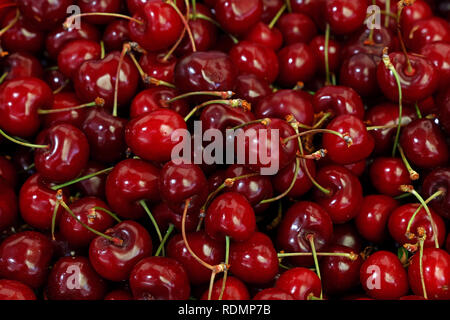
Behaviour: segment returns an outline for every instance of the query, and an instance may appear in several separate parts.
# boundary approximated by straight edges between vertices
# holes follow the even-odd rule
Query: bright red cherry
[[[225,285],[225,289],[221,300],[250,300],[250,295],[246,286],[243,282],[236,278],[228,275]],[[211,300],[218,300],[220,295],[222,291],[223,283],[223,278],[216,281],[213,286],[211,296]],[[208,291],[207,289],[201,297],[201,300],[208,300]]]
[[[176,213],[170,209],[166,203],[162,202],[151,208],[151,211],[161,231],[161,232],[165,232],[168,228],[170,224],[174,225],[175,229],[181,232],[182,228],[182,215]],[[199,220],[199,215],[197,211],[195,214],[187,214],[185,224],[186,232],[194,232],[198,226]]]
[[[240,35],[245,33],[254,25],[259,21],[263,11],[263,0],[250,0],[246,1],[234,0],[217,0],[214,7],[217,20],[224,29],[227,32]]]
[[[419,52],[425,45],[441,41],[446,43],[450,42],[450,32],[448,26],[448,22],[441,18],[435,17],[421,20],[415,22],[407,32],[407,36],[405,38],[406,45],[415,52]]]
[[[366,1],[338,0],[331,0],[326,2],[326,12],[325,10],[326,19],[330,25],[332,31],[337,34],[349,34],[355,31],[361,27],[366,18],[367,5]]]
[[[54,126],[54,125],[63,123],[70,124],[80,129],[85,118],[87,113],[87,109],[81,108],[83,109],[64,111],[63,109],[71,108],[82,104],[77,98],[73,92],[63,92],[54,94],[53,102],[48,110],[58,110],[60,111],[41,115],[45,129]]]
[[[252,106],[255,105],[265,97],[272,93],[272,90],[267,82],[261,79],[254,75],[250,74],[246,75],[244,74],[237,77],[236,80],[234,90],[238,96],[245,100],[249,102]]]
[[[429,197],[436,192],[441,191],[444,193],[431,201],[430,204],[434,211],[446,219],[450,219],[450,171],[448,167],[446,168],[439,168],[435,169],[427,175],[423,182],[422,189],[425,197]]]
[[[407,185],[411,184],[411,178],[409,173],[403,162],[400,158],[389,158],[381,157],[375,159],[370,169],[370,176],[372,184],[378,192],[390,196],[397,196],[403,192],[399,189],[401,185]]]
[[[287,190],[292,182],[295,172],[296,164],[295,160],[285,167],[286,168],[281,169],[273,179],[273,186],[276,191],[280,194]],[[311,189],[313,185],[307,174],[302,163],[299,167],[298,173],[293,187],[287,195],[288,197],[297,198],[301,197],[305,194]],[[308,170],[313,177],[316,175],[316,166],[313,160],[306,160],[305,164]]]
[[[91,40],[81,39],[68,42],[60,51],[58,55],[58,66],[60,71],[66,76],[70,78],[74,77],[82,63],[89,60],[95,60],[100,59],[101,55],[101,49],[100,44]]]
[[[315,93],[313,100],[314,111],[317,113],[321,111],[327,112],[330,111],[337,116],[346,114],[353,115],[362,120],[364,116],[364,107],[362,99],[355,90],[350,87],[338,86],[324,86]]]
[[[284,44],[288,45],[301,42],[304,43],[309,43],[317,33],[317,29],[312,19],[307,15],[300,13],[288,13],[281,16],[280,20],[278,21],[277,26],[280,30],[283,36]]]
[[[284,272],[276,282],[276,287],[289,294],[296,300],[307,300],[311,297],[319,297],[321,290],[321,282],[318,276],[312,271],[306,268],[298,267]]]
[[[10,301],[13,300],[36,300],[35,294],[31,288],[24,284],[18,281],[13,280],[1,279],[0,282],[0,300],[6,300]]]
[[[302,13],[306,14],[314,19],[315,23],[323,29],[325,25],[325,9],[326,9],[325,5],[326,1],[324,0],[290,0],[293,12]]]
[[[144,72],[149,76],[157,79],[163,81],[170,83],[174,83],[174,73],[175,67],[178,61],[175,56],[166,57],[165,53],[153,53],[149,52],[143,55],[142,55],[139,61],[139,64]],[[148,87],[152,87],[152,84],[147,84]]]
[[[312,79],[317,69],[314,53],[307,44],[301,43],[296,43],[283,48],[278,52],[279,66],[279,71],[278,82],[284,86],[293,86],[300,82],[306,82]]]
[[[309,44],[310,47],[316,59],[317,68],[320,73],[325,74],[326,70],[325,61],[325,37],[322,35],[318,35],[313,38]],[[329,39],[328,48],[328,63],[330,72],[334,72],[338,71],[339,66],[341,62],[340,56],[341,46],[338,42],[332,39]]]
[[[253,297],[253,300],[294,300],[294,298],[289,294],[285,292],[278,288],[269,288],[261,291]]]
[[[377,59],[365,53],[359,53],[345,60],[342,65],[340,71],[340,83],[353,89],[363,96],[375,96],[379,91],[377,79],[377,66],[381,59]]]
[[[160,109],[170,109],[178,113],[182,116],[186,116],[189,112],[189,107],[186,101],[182,99],[174,101],[168,103],[168,99],[169,100],[179,95],[175,89],[159,86],[160,87],[155,87],[144,90],[138,93],[133,100],[130,107],[130,117],[135,118],[143,114],[151,113],[153,111]]]
[[[410,30],[412,26],[415,22],[420,20],[425,19],[432,17],[433,13],[429,5],[426,0],[417,0],[407,6],[405,6],[402,10],[400,19],[401,23],[402,31],[406,33]],[[405,34],[406,38],[408,36]]]
[[[257,43],[272,49],[272,50],[277,51],[282,45],[283,37],[280,31],[276,27],[271,28],[267,25],[262,22],[258,22],[257,24],[253,26],[250,30],[245,36],[245,40],[253,43]]]
[[[440,76],[439,84],[439,88],[443,90],[447,87],[450,80],[450,43],[446,42],[436,42],[427,44],[421,48],[420,53],[432,61],[435,66],[439,71],[439,78]]]
[[[17,218],[18,214],[18,206],[17,197],[14,191],[13,187],[8,184],[7,181],[0,177],[0,232],[7,228],[13,225]]]

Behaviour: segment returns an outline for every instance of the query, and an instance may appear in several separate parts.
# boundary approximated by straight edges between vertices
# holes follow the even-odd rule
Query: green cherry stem
[[[38,114],[43,114],[41,115],[63,112],[73,111],[82,109],[90,107],[94,107],[98,106],[102,107],[105,103],[104,99],[97,97],[94,102],[87,103],[72,107],[61,109],[38,109]]]
[[[100,44],[101,52],[100,59],[103,60],[106,54],[104,41],[102,40],[101,39]]]
[[[398,149],[402,160],[409,173],[410,177],[411,180],[414,181],[419,179],[419,174],[414,170],[413,170],[406,157],[404,153],[404,151],[400,144],[399,146],[398,144]]]
[[[4,72],[0,78],[0,84],[3,83],[7,76],[8,76],[9,72]]]
[[[174,9],[181,19],[184,25],[190,39],[192,48],[192,51],[195,52],[197,51],[196,47],[195,40],[188,22],[179,9],[176,5],[172,0],[167,0],[166,3],[168,4]],[[189,7],[190,6],[186,7],[189,8]]]
[[[51,230],[52,240],[55,240],[55,230],[56,218],[58,210],[59,210],[60,204],[63,199],[63,193],[61,189],[57,191],[56,196],[56,201],[55,206],[53,212],[51,226]]]
[[[344,257],[354,261],[358,258],[358,255],[354,253],[348,253],[338,252],[334,253],[322,252],[316,252],[317,257],[318,256],[330,256],[335,257],[333,256],[340,257]],[[289,253],[281,252],[277,254],[278,259],[279,258],[295,257],[304,256],[313,256],[313,252],[299,252]]]
[[[231,91],[199,91],[195,92],[191,92],[185,93],[170,99],[165,102],[170,103],[171,103],[178,100],[193,96],[209,96],[218,97],[224,99],[228,99],[232,97],[235,93]]]
[[[285,0],[285,3],[287,7],[289,13],[293,13],[292,12],[291,0]]]
[[[31,148],[42,149],[48,149],[49,147],[49,145],[43,145],[33,144],[26,141],[22,139],[15,137],[10,136],[0,129],[0,134],[8,140],[16,144],[22,145],[22,146]]]
[[[114,90],[114,95],[113,110],[112,115],[117,118],[118,106],[118,94],[119,90],[120,74],[122,71],[122,67],[126,54],[131,51],[131,47],[129,43],[125,43],[123,46],[122,52],[121,52],[120,56],[116,73],[115,85]]]
[[[110,167],[93,173],[88,175],[83,176],[65,183],[51,187],[52,190],[56,190],[55,191],[66,187],[91,178],[108,172],[112,170],[113,170],[114,167]]]
[[[325,37],[324,51],[325,59],[326,83],[327,85],[331,84],[330,72],[329,67],[329,57],[328,50],[329,46],[330,30],[330,26],[327,22],[326,26]]]
[[[135,56],[132,52],[128,52],[128,55],[131,59],[135,65],[142,80],[145,84],[152,84],[158,86],[164,86],[172,88],[176,88],[174,84],[169,83],[165,81],[154,78],[145,73],[137,60]]]
[[[423,235],[419,237],[419,270],[420,274],[421,282],[423,293],[424,298],[427,299],[428,299],[427,290],[426,292],[426,287],[424,279],[423,264],[423,254],[424,242],[426,238],[425,230],[420,230]]]
[[[147,205],[144,199],[138,202],[143,208],[149,217],[157,233],[160,243],[162,243],[163,239],[162,235],[156,220],[155,219]],[[163,255],[165,255],[164,250],[164,248],[162,248],[163,252]]]
[[[158,248],[155,254],[156,257],[158,257],[162,251],[169,237],[173,231],[174,229],[174,225],[172,224],[170,224],[167,231],[166,232],[163,239]]]
[[[315,266],[317,275],[320,280],[321,281],[321,275],[318,261],[316,249],[315,250],[314,236],[311,234],[310,234],[306,237],[310,244],[311,249],[313,256]],[[322,283],[321,283],[321,287],[320,298],[321,300],[323,298],[323,294]]]
[[[226,268],[225,268],[222,282],[222,286],[220,295],[218,300],[222,300],[224,292],[225,292],[227,278],[228,274],[229,264],[230,242],[230,238],[231,237],[227,236],[225,238],[226,249],[225,247],[225,264]]]
[[[16,15],[14,19],[6,26],[0,30],[0,38],[5,33],[17,23],[20,17],[20,12],[18,8],[16,11]]]
[[[82,13],[69,16],[63,24],[63,28],[68,31],[72,25],[74,20],[78,18],[89,16],[99,16],[114,17],[128,20],[136,23],[142,25],[144,24],[144,22],[139,20],[122,14],[112,13],[90,12],[92,13]]]
[[[268,26],[271,30],[273,28],[279,19],[282,15],[283,13],[287,8],[287,4],[284,4],[279,10],[269,24]]]
[[[416,113],[419,119],[422,119],[422,115],[418,104],[419,103],[415,102],[415,107]]]
[[[299,133],[295,135],[287,137],[282,140],[282,143],[285,144],[291,140],[310,134],[319,133],[327,133],[335,135],[343,139],[347,144],[349,147],[352,143],[352,138],[347,134],[342,134],[336,131],[328,129],[324,129],[318,128],[317,129],[313,129]]]
[[[234,108],[239,107],[241,107],[247,110],[250,110],[250,105],[247,101],[240,99],[232,99],[226,100],[220,99],[218,100],[213,100],[207,101],[193,108],[188,115],[184,118],[185,122],[186,122],[199,110],[207,106],[214,104],[222,104],[230,106]]]
[[[123,222],[122,221],[118,216],[109,210],[105,208],[101,207],[94,207],[90,209],[94,214],[96,210],[97,211],[101,211],[104,212],[110,216],[119,223]]]

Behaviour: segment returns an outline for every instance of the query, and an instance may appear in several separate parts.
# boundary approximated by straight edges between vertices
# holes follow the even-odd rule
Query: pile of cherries
[[[101,300],[153,299],[274,300],[365,299],[450,299],[450,159],[450,1],[424,0],[76,0],[0,0],[0,20],[0,299]],[[202,131],[239,129],[247,134],[245,158],[261,159],[263,147],[268,148],[271,161],[228,165],[198,161],[178,161],[171,154],[183,139],[172,134],[180,129],[190,130],[193,147],[199,136],[193,121],[201,121]],[[271,149],[272,141],[262,138],[278,131],[280,148]],[[280,169],[273,175],[260,174],[276,162]],[[372,17],[369,7],[375,3],[379,9]],[[379,26],[371,27],[370,19],[378,19]],[[208,143],[204,142],[202,152],[208,151]]]

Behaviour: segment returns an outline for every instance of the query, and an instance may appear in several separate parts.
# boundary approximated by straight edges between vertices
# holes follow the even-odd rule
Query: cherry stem
[[[143,208],[149,217],[157,233],[160,243],[162,243],[163,239],[162,235],[156,220],[155,219],[147,205],[144,199],[138,202]],[[164,250],[162,247],[163,255],[165,255]]]
[[[377,130],[390,129],[397,128],[398,126],[398,124],[393,124],[391,125],[386,125],[374,126],[370,126],[366,127],[367,131]],[[406,125],[407,124],[401,124],[402,127]]]
[[[163,62],[166,62],[173,54],[176,49],[181,43],[186,33],[186,28],[183,28],[183,30],[180,36],[176,42],[172,47],[162,59]],[[188,19],[189,21],[190,15],[190,11],[189,0],[185,0],[186,8],[186,19]]]
[[[317,133],[326,133],[333,134],[343,139],[347,144],[349,146],[351,145],[352,141],[351,137],[347,134],[342,134],[336,131],[328,129],[324,129],[318,128],[317,129],[313,129],[299,133],[295,135],[287,137],[282,140],[282,143],[285,144],[291,140],[310,134]]]
[[[292,0],[285,0],[285,3],[287,7],[289,13],[292,13],[292,8],[291,3],[290,1]]]
[[[271,122],[270,118],[262,118],[264,119],[259,119],[250,121],[245,123],[243,123],[230,129],[231,130],[236,130],[240,129],[249,125],[255,124],[259,124],[260,123],[266,126]]]
[[[315,250],[314,236],[311,234],[310,234],[306,236],[307,240],[309,241],[312,252],[312,254],[314,261],[317,275],[321,282],[321,275],[318,261],[316,249]],[[322,282],[321,285],[320,299],[324,298],[323,297]]]
[[[221,26],[218,22],[208,16],[205,15],[201,13],[197,12],[195,15],[191,14],[191,18],[195,19],[197,18],[202,19],[209,22],[213,24],[220,29],[228,36],[230,37],[234,44],[238,44],[239,42],[239,40],[234,36],[226,32]]]
[[[113,110],[112,115],[117,118],[118,100],[118,93],[119,89],[120,75],[122,67],[126,54],[131,51],[131,47],[129,43],[124,43],[123,48],[119,59],[118,66],[116,73],[115,85],[114,90],[114,97]]]
[[[419,173],[418,173],[414,170],[413,170],[408,161],[404,153],[404,151],[400,144],[398,146],[399,152],[401,156],[403,162],[409,173],[410,177],[411,180],[414,181],[419,179]]]
[[[104,59],[104,58],[106,54],[105,49],[105,45],[103,40],[101,40],[100,43],[101,53],[100,58],[103,59]]]
[[[9,72],[4,72],[2,76],[0,78],[0,84],[4,82],[5,78],[8,76]]]
[[[192,51],[195,52],[197,51],[194,37],[191,30],[188,22],[176,5],[174,4],[172,0],[169,0],[165,2],[168,4],[174,9],[181,19],[184,25],[190,39],[192,48]]]
[[[197,13],[196,6],[196,0],[192,0],[192,13],[195,18]]]
[[[389,26],[389,18],[391,14],[390,9],[391,11],[390,4],[390,0],[386,0],[385,5],[385,10],[386,12],[384,24],[385,28],[388,28]]]
[[[185,118],[184,119],[186,123],[199,109],[200,109],[213,104],[222,104],[227,105],[234,108],[241,107],[245,109],[246,110],[250,110],[250,105],[247,101],[240,99],[231,99],[227,100],[213,100],[207,101],[193,108]]]
[[[348,253],[338,252],[334,253],[322,252],[316,252],[317,257],[318,256],[323,256],[340,257],[344,257],[349,259],[353,261],[357,259],[358,255],[355,253]],[[277,254],[278,259],[279,258],[295,257],[302,256],[313,256],[313,252],[299,252],[289,253],[281,252]]]
[[[66,30],[70,29],[71,26],[74,20],[74,19],[89,16],[100,16],[113,17],[125,19],[132,21],[143,26],[144,22],[139,20],[122,14],[114,13],[108,13],[92,12],[88,12],[90,13],[85,13],[75,14],[71,16],[69,16],[63,24],[63,28]]]
[[[5,33],[17,23],[20,17],[20,12],[18,8],[16,11],[16,15],[14,19],[6,26],[0,30],[0,38]]]
[[[195,92],[191,92],[185,93],[170,99],[165,102],[169,103],[182,99],[193,96],[211,96],[218,97],[224,99],[228,99],[232,97],[235,93],[231,91],[199,91]]]
[[[419,119],[422,119],[422,115],[418,104],[416,101],[415,106],[416,113]]]
[[[423,293],[424,298],[427,299],[428,299],[425,282],[424,280],[423,263],[423,254],[424,242],[426,238],[426,235],[424,230],[423,229],[424,234],[420,237],[419,238],[419,267],[421,282]]]
[[[211,274],[210,282],[209,286],[208,295],[208,301],[212,300],[211,299],[213,287],[215,278],[218,272],[215,270],[213,270]]]
[[[60,205],[60,200],[61,202],[63,198],[63,194],[61,189],[57,191],[56,196],[56,201],[53,213],[52,218],[51,230],[52,240],[55,240],[55,228],[57,212],[58,212]]]
[[[229,236],[225,236],[225,242],[226,246],[225,251],[225,266],[227,266],[224,271],[224,275],[222,281],[222,286],[218,301],[219,300],[222,300],[224,292],[225,292],[226,284],[228,273],[229,263],[230,243],[230,238]]]
[[[39,148],[43,149],[47,149],[51,146],[47,145],[43,145],[33,144],[26,141],[20,138],[16,137],[9,136],[9,135],[5,133],[1,128],[0,131],[0,135],[1,135],[10,141],[16,144],[22,145],[22,146],[26,147],[39,149]]]
[[[174,229],[174,225],[172,224],[170,224],[167,231],[166,232],[164,237],[157,250],[155,254],[156,257],[158,257],[163,250],[164,246]]]
[[[101,98],[96,98],[95,101],[77,106],[67,108],[63,109],[38,109],[38,114],[42,114],[42,115],[62,112],[71,111],[82,109],[89,107],[104,106],[105,100]]]
[[[277,216],[274,218],[270,224],[266,226],[267,231],[268,230],[272,230],[276,228],[279,224],[280,223],[283,216],[282,209],[282,201],[279,201],[278,204]]]
[[[287,8],[287,4],[284,4],[279,10],[269,24],[268,26],[271,30],[273,28],[279,19],[282,15],[283,13]]]
[[[402,194],[393,198],[396,200],[400,200],[411,196],[411,193],[406,193]]]
[[[320,128],[325,121],[334,114],[330,112],[326,112],[328,113],[324,113],[320,119],[315,123],[313,127],[314,129],[319,128]]]
[[[97,211],[101,211],[104,212],[110,216],[119,223],[123,222],[122,221],[118,216],[109,210],[105,208],[101,207],[94,207],[90,209],[94,214],[96,210]]]
[[[70,82],[70,79],[66,79],[62,85],[60,87],[53,91],[53,94],[57,94],[61,92],[64,88],[65,89]]]
[[[114,169],[114,167],[110,167],[105,169],[104,169],[78,178],[62,184],[51,187],[52,190],[56,190],[55,191],[66,187],[91,178],[108,172]]]
[[[411,64],[403,38],[401,30],[400,20],[402,11],[403,9],[403,1],[399,1],[398,5],[399,5],[397,16],[397,33],[402,52],[403,52],[406,60],[407,66],[407,68],[405,72],[407,75],[411,75],[415,72],[414,69]]]
[[[162,85],[168,87],[173,88],[177,88],[172,84],[155,78],[150,76],[146,73],[143,70],[136,58],[132,52],[128,52],[128,54],[135,65],[139,73],[142,80],[145,84],[152,84],[158,86]]]
[[[330,25],[327,23],[326,25],[324,50],[325,60],[326,80],[326,85],[330,85],[331,83],[330,73],[329,66],[329,56],[328,51],[329,45],[330,29]]]

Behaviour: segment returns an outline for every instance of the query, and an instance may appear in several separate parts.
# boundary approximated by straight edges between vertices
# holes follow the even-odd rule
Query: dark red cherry
[[[131,14],[135,14],[136,12],[141,11],[143,10],[145,5],[150,2],[161,1],[159,0],[126,0],[126,4],[128,9]],[[175,1],[175,2],[177,6],[181,11],[181,12],[185,12],[186,10],[185,2],[183,1]]]
[[[279,171],[276,176],[272,180],[274,188],[278,194],[281,194],[287,190],[292,182],[295,172],[296,164],[295,160],[288,165],[284,168]],[[304,195],[310,190],[313,185],[307,174],[303,164],[301,161],[295,182],[293,187],[286,196],[293,198],[298,198]],[[316,166],[313,160],[306,160],[305,165],[313,178],[316,174]]]
[[[432,168],[447,164],[449,157],[449,149],[445,141],[445,137],[443,133],[436,124],[434,124],[432,120],[424,119],[416,119],[405,127],[402,131],[400,138],[400,143],[404,151],[407,158],[412,164],[421,168]]]
[[[4,82],[0,87],[0,128],[12,135],[18,136],[26,138],[34,135],[38,130],[40,126],[40,120],[38,114],[38,109],[43,109],[51,105],[53,97],[52,91],[45,82],[37,78],[28,77],[26,78],[20,78]]]
[[[273,280],[278,272],[278,262],[277,253],[270,238],[266,235],[256,231],[247,241],[242,242],[232,243],[230,247],[230,272],[234,275],[242,280],[246,283],[259,284],[264,284]]]
[[[115,290],[108,293],[104,298],[104,300],[117,300],[121,301],[128,300],[133,300],[132,294],[125,290],[122,290],[118,289],[120,290]]]
[[[330,165],[322,168],[317,172],[316,178],[317,182],[323,187],[329,190],[331,194],[327,194],[317,189],[314,190],[314,200],[323,207],[329,214],[334,223],[344,223],[352,219],[358,214],[363,197],[361,184],[356,176],[355,176],[346,168],[334,165]]]
[[[105,199],[105,193],[107,173],[101,175],[97,175],[89,179],[83,180],[79,182],[75,185],[76,190],[80,192],[82,196],[87,196],[96,197],[101,199]],[[106,166],[97,162],[93,161],[89,161],[80,175],[81,177],[92,174],[100,171],[106,169]]]
[[[435,17],[430,18],[421,20],[414,22],[410,29],[408,29],[407,34],[405,38],[406,45],[413,51],[418,52],[427,44],[429,44],[441,41],[446,43],[450,42],[450,33],[448,25],[448,22],[441,18]]]
[[[39,60],[32,55],[28,53],[24,52],[18,52],[7,56],[4,60],[3,63],[4,72],[9,72],[5,79],[6,80],[10,80],[23,77],[29,77],[42,78],[44,72]]]
[[[101,53],[101,48],[99,44],[91,40],[81,39],[68,42],[60,51],[58,55],[58,65],[59,69],[63,74],[69,78],[73,78],[76,74],[83,62],[90,60],[95,60],[100,59]]]
[[[350,145],[342,138],[333,134],[327,133],[323,134],[323,147],[328,151],[328,155],[333,162],[340,164],[347,164],[359,161],[369,156],[372,152],[374,148],[374,140],[367,130],[366,127],[362,121],[353,115],[340,115],[333,120],[327,127],[327,129],[337,131],[343,135],[347,134],[351,139]]]
[[[82,13],[119,13],[121,8],[121,0],[80,0],[76,2],[80,8]],[[114,20],[114,17],[100,16],[88,16],[83,18],[87,22],[94,24],[106,24]]]
[[[0,156],[0,178],[4,179],[7,184],[8,184],[14,188],[17,186],[18,182],[18,176],[17,167],[15,162],[16,161],[11,158]]]
[[[446,168],[439,168],[435,169],[427,175],[423,182],[422,189],[425,197],[429,197],[438,191],[442,191],[444,193],[434,199],[430,203],[431,207],[440,215],[444,218],[449,219],[450,217],[450,171],[448,167]]]
[[[389,232],[392,238],[400,244],[402,245],[406,243],[416,243],[418,239],[414,236],[411,240],[407,234],[407,226],[414,213],[418,208],[420,204],[406,204],[395,209],[390,215],[388,223]],[[436,236],[433,230],[434,229],[431,223],[428,215],[424,208],[421,208],[415,217],[411,225],[409,232],[416,235],[418,228],[423,228],[426,233],[426,238],[424,244],[425,247],[434,247]],[[442,218],[431,209],[430,210],[432,218],[437,231],[437,239],[440,246],[444,243],[446,231],[445,224]]]
[[[364,96],[373,96],[377,94],[379,90],[378,88],[377,75],[377,66],[380,61],[378,61],[367,54],[363,53],[358,53],[343,62],[340,71],[340,83],[345,86],[351,87],[361,95]]]
[[[293,12],[303,13],[309,16],[314,19],[315,23],[323,29],[324,29],[325,25],[325,6],[326,0],[290,0],[291,5]]]
[[[440,79],[439,82],[439,88],[443,90],[447,87],[450,80],[450,43],[442,42],[434,42],[426,45],[422,47],[419,53],[423,55],[433,62],[438,71]]]
[[[227,192],[216,197],[207,210],[205,221],[205,230],[208,235],[215,240],[223,240],[227,236],[236,241],[245,241],[249,239],[255,231],[256,226],[255,215],[251,205],[243,195],[233,192]]]
[[[278,21],[277,26],[280,30],[283,36],[284,44],[288,45],[301,42],[304,43],[308,43],[316,36],[317,32],[316,26],[311,18],[307,15],[300,13],[288,13],[281,16],[280,20]]]
[[[301,43],[296,43],[283,48],[278,52],[279,66],[279,71],[278,82],[284,86],[293,86],[300,82],[306,82],[312,79],[316,71],[317,67],[316,59],[314,53],[307,44]]]
[[[79,175],[86,165],[89,158],[89,144],[87,139],[83,132],[70,124],[58,124],[46,129],[40,133],[36,140],[37,144],[48,145],[48,148],[41,148],[35,151],[35,162],[36,168],[43,178],[56,182],[63,182],[71,180],[79,176]]]
[[[191,255],[187,249],[182,237],[181,234],[176,234],[169,242],[167,246],[167,255],[168,257],[176,260],[182,264],[188,276],[190,282],[195,285],[204,284],[208,283],[210,279],[210,275],[211,271],[198,263],[196,259]],[[195,254],[203,261],[211,265],[218,265],[224,261],[225,253],[225,249],[222,243],[213,240],[203,231],[185,234],[190,247]]]
[[[138,93],[132,101],[130,108],[130,117],[135,118],[143,114],[151,113],[153,111],[166,108],[172,110],[176,112],[182,116],[186,116],[190,112],[189,106],[185,100],[181,99],[170,102],[167,101],[178,96],[178,92],[174,89],[166,87],[160,86],[159,87],[155,87],[144,90]]]
[[[360,271],[360,279],[362,286],[368,295],[376,299],[389,300],[397,299],[407,294],[408,290],[408,281],[406,272],[396,255],[388,251],[377,251],[368,258],[363,264]]]
[[[17,3],[20,10],[24,17],[30,25],[41,30],[52,30],[57,24],[62,23],[67,15],[67,8],[72,5],[72,1],[68,0],[59,0],[55,1],[47,0],[18,0]]]
[[[125,138],[125,129],[127,122],[125,119],[113,116],[101,108],[97,108],[88,111],[82,125],[82,129],[86,136],[89,142],[91,158],[99,162],[107,163],[117,161],[121,159],[125,153],[126,149]]]
[[[164,257],[150,257],[142,260],[132,270],[129,280],[131,290],[135,299],[144,300],[187,300],[190,295],[190,288],[188,276],[181,263],[173,259]]]
[[[35,228],[46,230],[46,229],[50,229],[52,222],[52,218],[56,202],[56,191],[50,189],[50,187],[38,173],[28,178],[23,185],[20,191],[19,198],[19,205],[21,216],[26,223]],[[60,206],[55,220],[58,222],[59,217],[65,210]],[[62,198],[66,201],[68,199]]]
[[[162,1],[153,1],[144,5],[141,10],[137,11],[132,18],[142,21],[142,25],[134,21],[130,21],[129,26],[130,37],[133,41],[138,42],[140,46],[149,51],[160,51],[168,48],[176,42],[180,38],[183,27],[182,21],[175,10],[168,4]]]
[[[283,1],[281,0],[263,0],[263,11],[261,16],[261,20],[265,23],[269,24],[281,8],[283,5]]]
[[[325,10],[325,14],[327,22],[329,23],[332,31],[337,34],[349,34],[355,31],[361,27],[366,18],[367,2],[365,1],[337,0],[332,0],[330,1],[326,1]]]
[[[44,69],[44,74],[43,78],[44,80],[49,86],[53,91],[59,90],[61,92],[66,92],[71,91],[73,90],[69,79],[65,76],[58,70],[50,69],[46,69],[45,71]]]
[[[178,214],[171,210],[166,203],[162,202],[151,208],[151,211],[161,231],[161,232],[165,232],[168,228],[170,224],[173,224],[176,229],[181,232],[182,228],[182,215]],[[187,214],[185,224],[186,232],[194,232],[198,226],[199,220],[199,215],[197,211],[196,213],[192,214]]]
[[[397,201],[388,196],[382,195],[369,195],[364,198],[359,212],[355,219],[355,224],[360,235],[370,242],[380,243],[386,239],[387,235],[387,225],[390,214],[398,205]]]
[[[227,129],[231,128],[248,123],[249,122],[255,120],[254,114],[247,109],[239,108],[234,108],[227,105],[221,104],[211,104],[203,109],[200,118],[202,122],[202,126],[203,130],[213,129],[217,129],[225,133]]]
[[[450,91],[445,92],[444,90],[437,98],[437,105],[439,106],[438,113],[439,117],[439,121],[444,131],[448,134],[450,134]]]
[[[333,226],[333,236],[331,241],[331,245],[336,246],[342,246],[350,248],[356,253],[362,251],[363,247],[363,240],[355,226],[353,222],[352,221],[342,224],[337,224]]]
[[[17,218],[18,214],[18,204],[17,197],[12,186],[8,184],[8,182],[2,178],[0,178],[0,231],[2,231],[9,227],[13,225]]]
[[[365,171],[367,167],[367,159],[363,159],[363,160],[349,164],[344,165],[344,167],[351,171],[353,174],[359,177],[361,177]]]
[[[83,257],[64,257],[57,261],[50,272],[48,280],[46,293],[49,300],[102,300],[106,291],[106,283],[93,269],[87,258]]]
[[[437,300],[446,300],[450,299],[450,293],[448,287],[450,280],[450,257],[448,253],[443,250],[434,248],[427,248],[423,250],[422,264],[423,276],[428,299]],[[420,257],[417,252],[412,259],[408,271],[408,278],[412,291],[417,295],[423,296],[423,289],[421,280],[420,265]]]
[[[49,106],[48,110],[60,110],[56,112],[40,115],[43,120],[44,127],[48,128],[58,124],[67,123],[65,124],[70,124],[80,129],[88,111],[87,109],[81,109],[75,110],[63,111],[63,109],[71,108],[82,104],[77,98],[73,92],[62,92],[53,95],[53,103]]]
[[[282,45],[283,41],[283,37],[280,31],[276,27],[271,28],[263,22],[259,22],[255,24],[245,36],[245,40],[253,43],[257,43],[272,49],[272,50],[277,51]]]
[[[152,165],[142,160],[134,159],[127,159],[117,164],[108,176],[106,183],[106,196],[109,204],[115,213],[123,217],[131,219],[135,219],[144,216],[144,210],[138,202],[142,200],[158,201],[160,197],[158,188],[159,174],[159,169]]]
[[[1,279],[0,282],[0,300],[9,300],[7,301],[16,300],[36,300],[35,294],[31,288],[24,284],[18,281],[13,280]]]
[[[289,294],[285,292],[278,288],[269,288],[263,290],[256,294],[253,298],[253,300],[294,300],[294,298]]]
[[[229,275],[225,284],[225,288],[223,291],[222,300],[250,300],[250,295],[246,286],[243,282],[236,278]],[[211,300],[218,300],[222,292],[223,284],[223,279],[219,279],[214,283],[211,294]],[[207,300],[209,291],[207,289],[201,297],[201,300]]]
[[[401,194],[400,185],[407,185],[411,184],[411,179],[410,174],[405,166],[403,162],[400,158],[393,158],[381,157],[375,159],[370,169],[370,176],[372,184],[377,191],[385,195],[392,196],[397,196]]]
[[[45,283],[53,253],[51,241],[47,237],[40,233],[32,231],[25,231],[10,236],[3,241],[0,246],[0,277],[18,281],[33,288],[38,288]]]
[[[107,25],[103,33],[102,39],[104,43],[105,47],[108,51],[118,51],[122,50],[123,44],[124,43],[130,40],[129,30],[128,25],[128,21],[124,20],[114,20]]]
[[[317,69],[320,73],[325,74],[326,70],[325,59],[325,37],[322,35],[317,35],[308,43],[316,59]],[[329,39],[328,48],[328,63],[330,72],[337,72],[339,67],[341,63],[340,57],[341,45],[336,41],[332,39]]]
[[[132,152],[143,159],[151,161],[164,162],[169,161],[172,157],[172,151],[182,140],[182,136],[175,137],[173,133],[188,129],[184,120],[177,112],[167,109],[159,109],[148,114],[144,114],[130,121],[127,126],[125,132],[125,137],[127,145],[131,148]]]
[[[322,111],[326,112],[331,111],[335,116],[348,114],[356,117],[362,120],[364,116],[364,107],[362,99],[355,90],[350,87],[340,86],[324,86],[315,93],[313,100],[314,111],[317,113]]]
[[[224,29],[226,31],[233,34],[241,35],[245,33],[260,20],[263,10],[263,0],[250,0],[246,1],[232,0],[217,0],[214,7],[217,20]]]
[[[165,54],[161,53],[145,53],[140,59],[139,63],[143,71],[149,76],[157,79],[163,81],[170,83],[174,83],[174,73],[175,67],[177,63],[177,59],[173,55],[169,57],[165,57]],[[154,85],[148,85],[150,87]]]
[[[332,237],[333,227],[331,219],[328,213],[320,206],[315,203],[307,201],[300,201],[291,206],[285,214],[278,229],[277,240],[277,244],[279,248],[287,252],[311,252],[310,240],[308,238],[312,235],[316,251],[321,251],[328,245]],[[297,266],[309,266],[313,265],[313,260],[312,256],[306,257],[300,256],[298,257],[291,257],[290,260]]]
[[[146,257],[151,255],[152,249],[152,240],[146,229],[141,225],[133,221],[125,221],[104,232],[108,235],[122,240],[123,244],[116,244],[100,236],[96,238],[91,242],[89,250],[89,259],[96,272],[104,278],[113,281],[122,281],[128,278],[134,266],[141,260]]]
[[[242,74],[236,78],[234,90],[238,96],[250,103],[251,105],[255,105],[265,97],[272,93],[272,91],[268,83],[265,81],[252,74]]]
[[[321,282],[318,276],[312,271],[306,268],[298,267],[284,272],[276,282],[276,287],[289,294],[296,300],[308,300],[311,296],[319,297],[321,292]]]
[[[415,22],[420,20],[429,18],[433,16],[433,13],[427,1],[423,0],[416,0],[412,4],[405,6],[402,10],[400,18],[401,25],[402,31],[406,33],[412,27]]]

